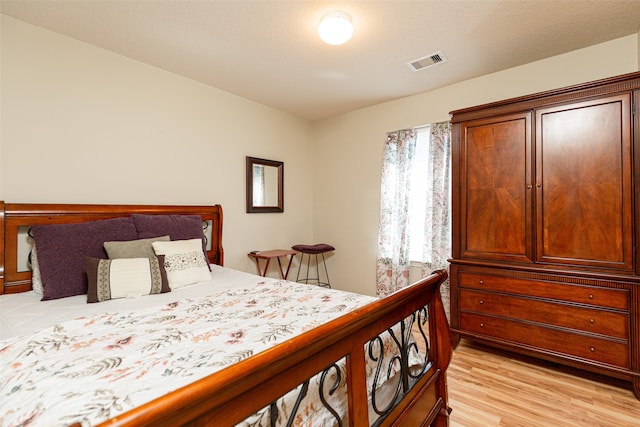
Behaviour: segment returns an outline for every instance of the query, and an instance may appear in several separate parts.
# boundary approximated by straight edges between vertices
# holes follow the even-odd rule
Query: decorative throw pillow
[[[32,248],[30,252],[29,261],[30,266],[32,271],[32,288],[35,293],[42,296],[43,294],[43,288],[39,265],[37,257],[37,253],[35,245],[30,238],[32,244]]]
[[[203,231],[202,218],[198,215],[158,215],[134,214],[132,217],[136,226],[138,239],[169,235],[172,241],[194,239],[201,239],[202,249],[208,267],[209,263],[206,253],[206,239]]]
[[[189,285],[198,282],[210,280],[211,275],[203,253],[201,247],[201,239],[190,239],[165,242],[153,242],[152,245],[157,256],[164,255],[164,266],[171,289],[175,289]]]
[[[101,259],[88,257],[86,263],[88,282],[87,302],[92,303],[105,301],[111,299],[133,297],[170,292],[166,273],[163,267],[163,256],[148,258]]]
[[[105,241],[115,241],[136,240],[137,234],[132,217],[69,224],[59,224],[37,225],[32,226],[32,231],[37,249],[38,262],[43,286],[43,300],[49,300],[76,295],[86,294],[88,283],[86,274],[85,257],[108,258],[103,246]]]
[[[104,247],[110,259],[127,258],[146,258],[155,257],[155,253],[152,246],[152,242],[157,241],[170,241],[170,237],[167,235],[165,236],[156,237],[145,239],[140,239],[128,241],[105,242]]]

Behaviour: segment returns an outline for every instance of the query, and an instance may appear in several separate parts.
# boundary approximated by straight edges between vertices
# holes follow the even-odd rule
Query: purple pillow
[[[137,235],[138,239],[143,239],[169,235],[171,240],[180,240],[201,239],[207,265],[209,265],[209,261],[206,252],[206,238],[203,232],[203,224],[201,216],[197,215],[156,215],[134,214],[132,215],[137,231]]]
[[[105,241],[121,241],[134,240],[138,237],[133,218],[128,217],[79,223],[39,225],[32,226],[33,235],[38,252],[38,259],[44,291],[42,300],[50,300],[87,293],[88,283],[86,272],[86,257],[103,258],[108,258],[103,245]]]

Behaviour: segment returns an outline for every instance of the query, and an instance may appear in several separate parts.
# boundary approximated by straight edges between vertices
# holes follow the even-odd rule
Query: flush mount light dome
[[[325,14],[321,19],[318,28],[318,33],[321,39],[325,42],[332,45],[340,45],[345,43],[351,39],[354,31],[351,16],[347,13],[343,11],[332,11]]]

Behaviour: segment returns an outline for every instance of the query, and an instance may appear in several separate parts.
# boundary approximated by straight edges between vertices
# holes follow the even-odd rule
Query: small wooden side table
[[[254,252],[249,253],[248,256],[255,259],[259,275],[265,277],[268,270],[269,264],[272,258],[276,258],[279,266],[280,274],[282,279],[286,280],[293,260],[298,251],[290,250],[276,249],[274,250],[270,250]],[[290,256],[286,271],[286,273],[283,269],[281,258]],[[263,270],[261,270],[260,263],[260,259],[266,259],[266,263]]]

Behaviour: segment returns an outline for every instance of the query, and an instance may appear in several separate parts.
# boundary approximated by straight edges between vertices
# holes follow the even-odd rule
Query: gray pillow
[[[130,258],[151,258],[156,256],[151,243],[158,241],[170,241],[170,236],[164,236],[128,241],[112,241],[104,243],[104,247],[108,255],[109,259]]]

